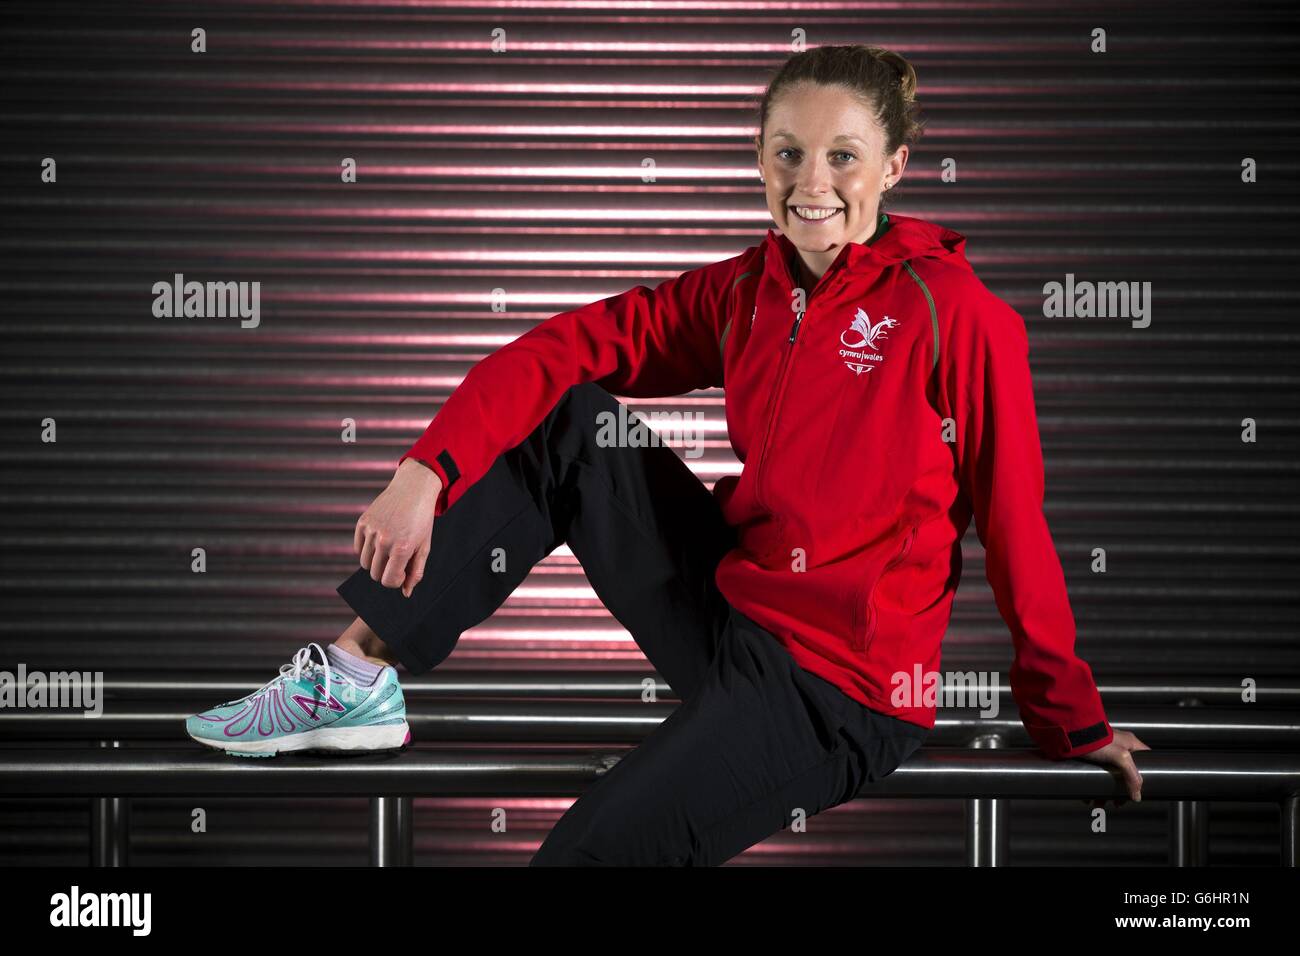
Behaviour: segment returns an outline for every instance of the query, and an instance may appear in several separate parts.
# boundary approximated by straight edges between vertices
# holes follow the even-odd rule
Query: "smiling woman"
[[[886,194],[901,180],[910,150],[923,130],[915,97],[917,78],[913,67],[896,52],[865,46],[821,47],[788,60],[770,82],[759,109],[759,133],[755,140],[760,175],[771,217],[802,253],[800,266],[815,283],[830,266],[839,250],[848,242],[866,243],[874,236]]]
[[[361,566],[337,589],[358,617],[316,664],[306,648],[261,690],[190,718],[189,735],[206,746],[253,757],[306,748],[377,750],[405,746],[410,738],[395,663],[417,676],[442,664],[463,634],[492,615],[542,559],[566,542],[601,600],[680,699],[679,707],[567,809],[531,860],[534,865],[710,865],[722,863],[797,820],[841,804],[906,762],[935,724],[935,702],[899,692],[899,679],[931,670],[950,621],[964,535],[973,515],[986,551],[987,574],[1015,641],[1011,688],[1031,738],[1052,758],[1084,756],[1122,766],[1136,794],[1133,735],[1111,730],[1088,666],[1074,654],[1074,629],[1060,565],[1043,514],[1043,473],[1022,317],[983,286],[964,255],[964,236],[941,225],[880,210],[916,139],[915,74],[899,55],[859,46],[819,48],[795,55],[778,72],[763,99],[757,157],[775,230],[736,255],[551,317],[475,365],[399,463],[393,481],[358,520],[352,542]],[[713,387],[726,389],[727,438],[743,467],[707,489],[671,448],[604,425],[631,419],[616,396],[665,397]]]

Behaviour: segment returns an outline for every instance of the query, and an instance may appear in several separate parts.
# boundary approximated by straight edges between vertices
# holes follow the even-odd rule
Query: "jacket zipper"
[[[881,579],[892,569],[904,560],[909,552],[916,533],[916,526],[911,526],[905,539],[898,553],[888,562],[874,581],[866,598],[867,620],[864,634],[857,643],[857,650],[864,651],[869,645],[874,634],[877,616],[874,607],[874,594]]]
[[[780,400],[783,395],[784,384],[790,367],[798,329],[805,313],[801,310],[796,316],[787,340],[787,347],[778,376],[777,384],[774,390],[761,453],[757,465],[756,498],[766,506],[762,493],[763,466],[767,458],[768,448],[778,415]]]
[[[764,465],[768,457],[768,447],[779,416],[781,401],[784,396],[784,386],[792,360],[798,332],[802,321],[806,313],[806,309],[798,312],[791,328],[787,341],[787,347],[778,376],[777,384],[773,394],[765,430],[762,449],[757,464],[757,473],[755,485],[755,500],[770,511],[771,507],[762,494],[763,489]],[[825,273],[818,282],[809,297],[806,306],[810,306],[811,300],[824,283],[830,286]],[[783,262],[783,267],[790,282],[791,289],[795,288],[794,279],[787,263]]]

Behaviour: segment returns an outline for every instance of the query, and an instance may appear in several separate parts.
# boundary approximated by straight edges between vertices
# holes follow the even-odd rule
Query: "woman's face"
[[[765,181],[766,201],[773,220],[819,275],[827,269],[846,242],[866,243],[876,231],[880,196],[887,183],[896,183],[905,167],[909,147],[902,146],[891,156],[884,156],[884,134],[867,107],[845,87],[803,83],[785,90],[772,104],[762,136],[757,141],[759,171]]]

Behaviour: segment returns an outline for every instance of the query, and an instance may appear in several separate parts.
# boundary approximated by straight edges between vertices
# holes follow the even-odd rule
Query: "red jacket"
[[[799,663],[867,706],[928,728],[935,724],[934,703],[895,695],[895,675],[936,672],[961,568],[961,541],[973,514],[997,605],[1013,636],[1012,692],[1029,735],[1049,757],[1073,757],[1098,749],[1114,738],[1089,667],[1074,652],[1076,631],[1060,564],[1043,511],[1044,473],[1023,318],[982,284],[964,255],[963,235],[913,217],[885,214],[869,243],[848,243],[806,299],[806,311],[794,312],[795,247],[775,230],[736,257],[687,271],[651,290],[644,286],[553,316],[474,366],[406,456],[420,459],[437,471],[444,485],[434,513],[444,514],[502,452],[522,442],[571,385],[594,381],[620,396],[661,397],[724,385],[729,440],[744,469],[717,481],[712,492],[740,541],[716,568],[716,585],[733,606],[776,636]]]

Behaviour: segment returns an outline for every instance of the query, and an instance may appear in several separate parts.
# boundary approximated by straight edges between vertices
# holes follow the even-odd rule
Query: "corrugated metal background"
[[[351,619],[333,588],[353,569],[353,524],[468,366],[552,313],[738,253],[769,228],[751,147],[757,98],[799,28],[810,43],[865,42],[896,48],[916,64],[928,129],[891,208],[963,231],[980,277],[1027,318],[1047,473],[1047,511],[1068,578],[1084,655],[1100,679],[1297,681],[1296,56],[1292,5],[952,3],[601,3],[6,3],[0,70],[3,121],[4,507],[0,665],[202,677],[236,671],[258,684],[306,640],[331,640]],[[365,862],[362,801],[208,801],[221,824],[192,836],[187,802],[136,800],[134,863]],[[567,547],[548,558],[496,617],[464,637],[446,669],[646,669],[636,646],[596,600]],[[857,802],[824,814],[813,838],[779,835],[735,862],[961,863],[962,802]],[[1167,848],[1164,805],[1126,806],[1102,843],[1073,805],[1012,802],[1012,857],[1017,863],[1162,864]],[[418,863],[523,863],[568,801],[419,800]],[[0,863],[84,862],[85,801],[0,801]],[[1007,670],[1011,645],[986,584],[974,531],[943,666]],[[1146,330],[1119,319],[1045,319],[1041,288],[1069,272],[1078,279],[1152,282],[1155,311]],[[153,318],[151,285],[180,272],[190,279],[262,282],[262,321]],[[1276,863],[1275,809],[1216,805],[1211,827],[1213,863]],[[721,431],[695,470],[708,485],[736,463]],[[715,390],[644,407],[702,407],[722,429],[722,393]],[[493,314],[487,297],[498,286],[534,307]],[[509,843],[487,829],[491,806],[512,808]],[[189,53],[191,28],[206,29],[208,53]],[[45,156],[58,160],[57,185],[38,181]],[[359,182],[340,183],[342,158],[359,162]],[[1089,572],[1092,548],[1108,551],[1107,574]],[[207,573],[190,573],[193,547],[207,549]],[[58,444],[40,441],[44,418],[58,420]],[[1258,161],[1258,183],[1242,183],[1242,158]],[[1095,27],[1107,30],[1107,53],[1089,52]],[[1258,421],[1258,442],[1241,442],[1242,419]],[[939,181],[944,159],[957,160],[958,182]],[[343,420],[356,420],[356,444],[340,440]],[[654,159],[657,181],[642,183],[642,160]],[[506,53],[490,49],[495,28],[506,30]]]

